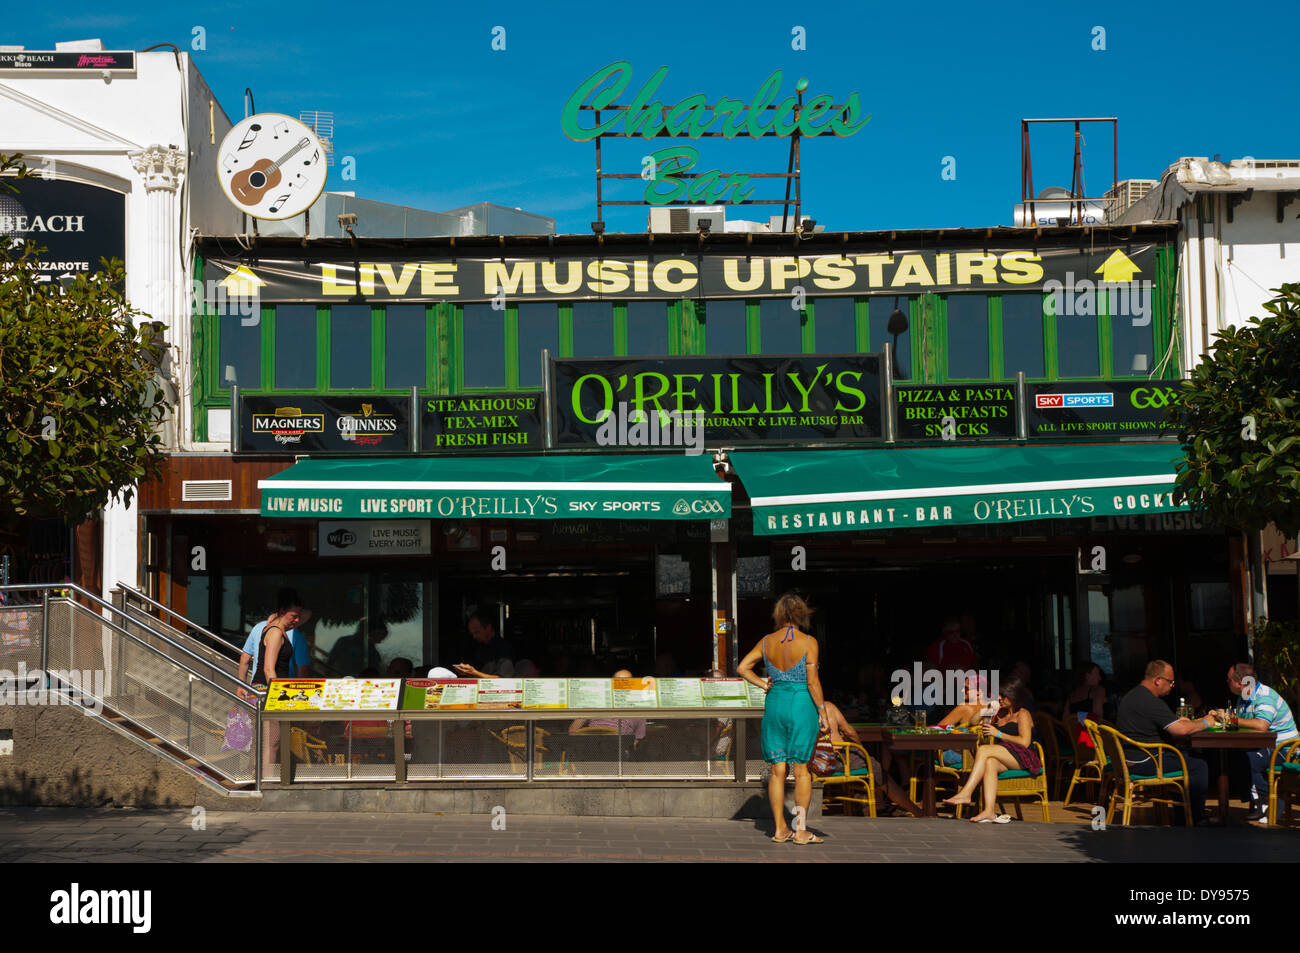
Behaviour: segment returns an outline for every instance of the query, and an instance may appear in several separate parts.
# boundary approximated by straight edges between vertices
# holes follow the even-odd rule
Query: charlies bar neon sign
[[[872,117],[863,114],[858,92],[851,92],[843,106],[837,109],[832,96],[821,93],[800,106],[798,98],[792,95],[776,103],[784,77],[781,69],[774,70],[760,86],[751,103],[725,97],[710,107],[704,94],[692,94],[670,106],[651,100],[669,71],[665,65],[655,71],[625,108],[589,127],[579,121],[583,110],[609,111],[631,83],[633,68],[629,62],[619,61],[594,72],[570,96],[562,110],[561,127],[566,137],[583,143],[605,135],[650,139],[663,136],[700,138],[716,123],[722,138],[774,136],[779,137],[832,135],[846,137],[859,132]],[[736,172],[724,175],[719,169],[699,175],[688,188],[687,180],[673,177],[691,170],[699,160],[698,150],[690,146],[674,146],[651,153],[655,174],[645,189],[645,202],[656,205],[686,200],[710,203],[722,201],[743,202],[754,192],[747,175]],[[808,80],[802,77],[794,87],[799,94],[807,90]]]

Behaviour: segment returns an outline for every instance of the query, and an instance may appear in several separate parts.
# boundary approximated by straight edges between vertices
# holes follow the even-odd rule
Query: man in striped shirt
[[[1254,667],[1247,663],[1239,663],[1229,669],[1227,678],[1230,691],[1241,698],[1236,706],[1239,727],[1244,730],[1257,730],[1270,731],[1276,734],[1276,742],[1291,740],[1298,736],[1295,720],[1285,700],[1274,690],[1258,682]],[[1249,766],[1252,783],[1250,820],[1261,820],[1266,817],[1268,787],[1265,773],[1272,751],[1268,747],[1244,751]]]

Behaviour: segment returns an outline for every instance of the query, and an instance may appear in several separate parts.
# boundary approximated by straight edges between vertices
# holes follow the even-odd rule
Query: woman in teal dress
[[[812,777],[808,767],[819,731],[829,730],[818,672],[819,650],[817,640],[802,630],[809,628],[810,609],[797,595],[785,594],[778,600],[772,616],[778,629],[764,637],[739,664],[739,675],[767,692],[761,730],[761,743],[764,760],[771,765],[768,790],[775,823],[774,841],[804,845],[823,841],[803,827],[811,801]],[[786,822],[784,810],[787,765],[793,765],[797,811],[796,830],[792,832]],[[769,678],[761,679],[754,674],[753,668],[761,659],[766,665]]]

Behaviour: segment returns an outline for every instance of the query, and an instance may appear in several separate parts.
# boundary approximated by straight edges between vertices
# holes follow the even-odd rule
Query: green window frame
[[[1016,373],[1007,367],[1004,339],[1004,320],[1003,299],[1007,296],[1016,296],[1032,294],[1033,290],[1024,292],[1007,292],[991,297],[990,304],[991,370],[995,371],[992,381],[1015,381]],[[1026,375],[1026,381],[1040,382],[1056,379],[1051,376],[1055,350],[1055,323],[1049,328],[1049,319],[1054,322],[1054,315],[1048,315],[1044,309],[1044,295],[1038,294],[1042,322],[1040,329],[1044,371],[1042,375]]]
[[[504,324],[505,380],[504,386],[468,387],[465,382],[464,304],[450,305],[453,343],[451,388],[447,393],[488,393],[496,391],[541,391],[542,385],[525,386],[520,384],[519,365],[522,357],[519,351],[518,303],[506,303]],[[668,355],[689,353],[684,340],[681,301],[674,299],[640,299],[657,301],[663,305]],[[557,306],[559,350],[555,357],[574,357],[574,339],[573,302],[559,302]],[[613,340],[614,357],[627,356],[628,340],[628,300],[612,302]]]
[[[926,311],[926,296],[921,294],[891,294],[865,296],[855,299],[860,350],[866,353],[880,353],[885,343],[894,344],[892,336],[886,335],[879,341],[872,340],[870,330],[870,303],[872,299],[887,298],[895,299],[901,297],[907,301],[909,352],[908,367],[898,367],[908,375],[904,378],[897,378],[900,383],[920,383],[924,378],[926,355],[919,342],[924,336],[918,336],[918,330],[923,330]]]
[[[330,304],[315,304],[316,335],[314,384],[308,387],[288,388],[275,388],[276,326],[276,306],[261,307],[259,325],[261,340],[261,374],[256,386],[240,385],[244,393],[299,395],[319,393],[328,394],[360,394],[371,393],[400,394],[408,392],[409,388],[380,386],[384,380],[384,348],[386,337],[386,308],[379,304],[370,307],[371,365],[371,386],[354,388],[334,387],[330,381],[331,367]],[[219,406],[229,406],[230,387],[224,384],[220,362],[220,316],[210,314],[204,316],[209,324],[213,346],[208,349],[208,374],[213,395],[223,397],[224,401]],[[420,390],[428,390],[437,387],[436,361],[438,350],[438,322],[435,306],[425,306],[426,375]]]
[[[938,296],[938,306],[940,337],[941,366],[942,382],[964,383],[969,382],[983,382],[999,379],[993,352],[996,341],[1000,341],[1001,325],[999,309],[999,320],[995,323],[993,319],[993,297],[986,292],[977,292],[945,294]],[[959,377],[950,373],[951,339],[949,324],[949,298],[973,296],[985,297],[985,313],[986,321],[985,344],[988,372],[987,376]]]

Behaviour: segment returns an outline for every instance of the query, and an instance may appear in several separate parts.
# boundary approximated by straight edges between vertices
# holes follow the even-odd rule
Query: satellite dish
[[[248,117],[233,127],[223,140],[218,155],[218,178],[230,201],[242,211],[256,218],[270,220],[288,219],[305,212],[322,193],[328,172],[327,153],[320,140],[310,128],[292,117],[270,112]]]

